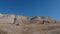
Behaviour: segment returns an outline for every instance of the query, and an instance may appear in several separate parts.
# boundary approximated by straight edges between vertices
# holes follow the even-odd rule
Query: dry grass
[[[0,34],[7,34],[7,32],[2,30],[0,30]]]
[[[0,33],[3,32],[2,34],[6,34],[4,33],[9,34],[17,34],[15,33],[20,34],[35,34],[33,33],[39,32],[39,34],[44,34],[48,32],[49,31],[51,31],[55,29],[60,28],[60,23],[52,24],[32,24],[20,26],[18,26],[11,24],[4,23],[0,23],[0,30],[1,28]],[[4,31],[1,31],[2,30]]]

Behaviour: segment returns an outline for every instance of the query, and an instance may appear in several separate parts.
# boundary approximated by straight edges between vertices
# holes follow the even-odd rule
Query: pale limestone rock
[[[5,15],[7,16],[2,16],[4,17],[0,18],[0,23],[13,23],[14,21],[15,16],[13,15]]]
[[[16,16],[16,20],[15,24],[17,24],[21,25],[25,24],[29,22],[29,19],[27,17],[23,16]]]
[[[43,21],[41,17],[37,16],[36,16],[32,18],[31,19],[31,23],[42,23],[42,21]]]
[[[55,19],[54,21],[52,18],[44,16],[36,16],[31,18],[29,17],[22,16],[10,14],[6,15],[0,14],[0,23],[11,23],[19,25],[26,24],[32,24],[30,23],[36,24],[34,23],[39,24],[44,24],[51,23],[55,23]]]
[[[42,17],[38,16],[34,16],[36,17],[31,18],[31,23],[37,23],[44,24],[51,23],[55,23],[55,21],[49,17],[40,16]]]

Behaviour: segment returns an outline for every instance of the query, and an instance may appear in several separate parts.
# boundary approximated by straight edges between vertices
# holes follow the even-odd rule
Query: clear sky
[[[0,13],[9,14],[15,14],[27,16],[50,16],[56,19],[60,20],[60,0],[0,0]]]

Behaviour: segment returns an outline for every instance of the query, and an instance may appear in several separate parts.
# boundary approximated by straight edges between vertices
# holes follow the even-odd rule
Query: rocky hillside
[[[49,17],[45,16],[36,16],[31,18],[29,17],[17,15],[9,14],[4,15],[6,14],[0,14],[0,23],[5,23],[18,24],[20,25],[23,24],[21,25],[26,24],[43,24],[52,23],[56,23],[57,21]]]
[[[0,14],[0,34],[60,34],[60,21],[57,21],[50,17],[46,16],[41,16],[29,17],[19,15],[7,14]]]

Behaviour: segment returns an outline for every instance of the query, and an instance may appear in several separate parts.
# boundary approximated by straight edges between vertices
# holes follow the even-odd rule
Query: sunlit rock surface
[[[57,21],[50,17],[46,16],[41,16],[29,17],[19,15],[7,14],[0,14],[0,34],[60,34],[60,21]]]
[[[3,15],[0,19],[0,23],[13,23],[14,21],[15,16],[13,15]]]
[[[20,24],[20,25],[23,24],[43,24],[52,23],[50,22],[55,23],[56,21],[50,18],[51,17],[41,16],[36,16],[31,18],[29,17],[18,15],[9,14],[5,15],[4,14],[0,14],[0,22],[3,23],[9,23]]]

